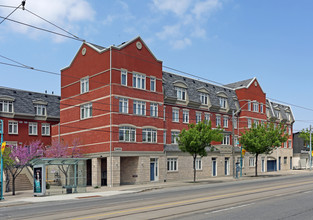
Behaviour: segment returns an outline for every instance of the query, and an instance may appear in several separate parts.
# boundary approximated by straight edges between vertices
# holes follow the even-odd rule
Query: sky
[[[73,34],[81,39],[106,47],[112,45],[116,45],[140,36],[158,59],[163,61],[163,66],[172,68],[222,84],[227,84],[256,77],[264,92],[270,100],[290,105],[296,120],[294,127],[294,133],[313,124],[313,103],[311,94],[313,79],[313,12],[313,1],[309,0],[296,1],[292,0],[236,0],[92,0],[26,0],[25,10],[18,9],[8,18],[10,19],[71,36],[40,18],[36,17],[35,14]],[[0,66],[1,86],[44,93],[45,91],[60,95],[60,70],[70,64],[82,42],[22,25],[0,17]],[[0,0],[0,16],[5,17],[15,9],[6,6],[12,6],[16,7],[21,4],[21,0]],[[46,73],[2,64],[4,63],[19,65],[18,63],[57,74]],[[164,68],[165,72],[172,70]]]

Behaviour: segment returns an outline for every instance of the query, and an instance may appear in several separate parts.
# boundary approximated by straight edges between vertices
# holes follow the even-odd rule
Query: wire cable
[[[10,20],[8,19],[9,17],[9,16],[13,14],[23,3],[21,3],[21,4],[17,6],[14,10],[5,17],[0,17],[4,19],[0,22],[1,25],[5,20]]]

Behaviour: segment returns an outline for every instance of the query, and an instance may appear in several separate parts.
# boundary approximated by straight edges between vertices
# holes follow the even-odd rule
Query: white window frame
[[[153,117],[158,117],[158,104],[156,103],[150,103],[150,116]]]
[[[172,109],[172,121],[175,122],[179,122],[179,109],[173,108]]]
[[[292,141],[290,140],[288,140],[288,148],[292,148]]]
[[[254,101],[256,102],[253,102],[253,112],[259,112],[259,106],[258,102]]]
[[[197,124],[202,121],[202,113],[200,112],[196,112],[196,124]]]
[[[133,113],[134,115],[138,115],[145,116],[146,114],[146,102],[142,101],[134,100],[133,105]]]
[[[13,113],[14,109],[13,110],[14,105],[13,107],[13,103],[12,101],[0,100],[0,112]]]
[[[180,132],[178,131],[171,131],[171,144],[178,144],[177,139]]]
[[[223,97],[219,97],[219,103],[221,108],[226,109],[227,107],[227,98]]]
[[[291,126],[288,126],[288,134],[291,135]]]
[[[221,116],[220,115],[216,115],[216,127],[222,126],[221,125]]]
[[[183,123],[189,123],[189,110],[183,110]]]
[[[47,112],[46,105],[36,104],[34,105],[35,111],[35,115],[42,116],[46,116],[47,114]]]
[[[222,145],[230,145],[230,135],[225,135],[223,136]]]
[[[203,105],[208,105],[208,94],[204,93],[200,93],[200,100]]]
[[[255,157],[249,157],[249,167],[255,167]]]
[[[155,129],[150,128],[146,128],[142,130],[142,141],[146,143],[157,143],[157,130]]]
[[[210,113],[205,113],[204,116],[204,121],[205,119],[208,123],[210,120]]]
[[[83,94],[89,92],[89,77],[85,77],[85,78],[80,79],[80,94]]]
[[[127,113],[129,112],[128,103],[128,99],[124,98],[119,98],[119,113]]]
[[[123,127],[119,127],[119,142],[136,142],[136,129],[132,127],[126,126],[121,126]]]
[[[248,111],[251,111],[251,100],[248,100]]]
[[[263,105],[264,104],[260,103],[260,113],[264,113]]]
[[[238,145],[238,137],[235,136],[234,139],[234,146],[237,147]]]
[[[247,120],[248,126],[248,128],[251,128],[252,126],[252,121],[249,117]]]
[[[256,128],[259,124],[259,120],[254,120],[254,127]]]
[[[223,118],[223,126],[224,128],[228,128],[228,118],[229,117],[225,116]]]
[[[146,76],[143,74],[133,73],[133,88],[136,88],[145,90],[146,88]]]
[[[177,99],[182,101],[186,101],[186,95],[187,93],[185,88],[177,87],[175,87],[175,89],[177,92]]]
[[[173,172],[178,171],[178,158],[167,158],[167,171],[169,172]]]
[[[50,136],[50,124],[48,123],[42,123],[41,126],[41,135],[44,136]]]
[[[283,143],[283,147],[286,148],[287,148],[287,141]]]
[[[28,125],[29,130],[28,128],[29,132],[29,135],[38,135],[38,124],[35,122],[29,122],[29,127]]]
[[[86,103],[88,104],[84,104],[80,106],[80,113],[81,119],[87,119],[92,117],[92,103]]]
[[[195,166],[196,170],[202,170],[202,158],[201,157],[197,157],[195,162]]]
[[[128,76],[127,72],[128,74],[127,70],[123,69],[121,71],[121,85],[126,86],[127,86],[127,77]],[[125,80],[124,84],[123,82],[123,77],[126,77],[124,78]]]
[[[154,77],[150,77],[150,91],[151,91],[155,92],[156,90],[156,78]]]
[[[18,122],[16,121],[9,121],[8,124],[8,134],[18,134]]]

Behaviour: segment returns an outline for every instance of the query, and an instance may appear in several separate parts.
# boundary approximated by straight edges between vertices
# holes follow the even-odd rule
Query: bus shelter
[[[86,173],[86,162],[87,158],[38,158],[31,161],[31,165],[33,166],[33,183],[34,196],[54,195],[58,194],[71,193],[86,192],[86,186],[87,182]]]

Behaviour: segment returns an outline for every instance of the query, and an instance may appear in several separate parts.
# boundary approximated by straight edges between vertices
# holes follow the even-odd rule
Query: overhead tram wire
[[[21,1],[23,2],[15,8],[12,12],[5,17],[0,17],[4,19],[0,22],[1,25],[5,20],[10,20],[8,19],[9,17],[10,16],[22,5],[24,9],[25,1]]]

